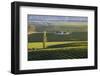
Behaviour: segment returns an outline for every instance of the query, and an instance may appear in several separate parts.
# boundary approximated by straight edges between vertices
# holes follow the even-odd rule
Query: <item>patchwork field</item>
[[[28,60],[46,60],[61,59],[74,59],[87,58],[88,54],[87,49],[87,41],[66,41],[64,42],[46,42],[46,48],[43,48],[43,42],[29,42],[28,45]]]

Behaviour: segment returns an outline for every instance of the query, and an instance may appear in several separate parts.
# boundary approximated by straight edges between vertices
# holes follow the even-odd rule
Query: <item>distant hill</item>
[[[47,23],[49,24],[45,23],[44,25],[40,23],[34,23],[28,24],[28,33],[33,32],[41,32],[45,31],[49,32],[62,31],[69,32],[67,31],[74,32],[87,32],[88,27],[87,24],[88,23],[80,22],[69,22],[61,23],[58,22],[54,23]]]

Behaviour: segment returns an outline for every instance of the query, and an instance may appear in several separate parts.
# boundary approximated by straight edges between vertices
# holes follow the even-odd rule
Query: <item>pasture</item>
[[[67,41],[63,42],[46,42],[46,48],[43,48],[43,42],[29,42],[28,45],[28,60],[31,60],[29,61],[34,60],[47,60],[62,59],[74,59],[87,58],[88,54],[87,47],[87,41]]]

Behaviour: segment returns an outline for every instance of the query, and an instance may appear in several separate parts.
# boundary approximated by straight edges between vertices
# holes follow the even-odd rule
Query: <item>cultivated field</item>
[[[43,48],[43,42],[32,42],[28,43],[28,60],[46,60],[61,59],[74,59],[87,58],[87,53],[88,55],[87,48],[87,41],[67,41],[63,42],[46,42],[46,48]]]

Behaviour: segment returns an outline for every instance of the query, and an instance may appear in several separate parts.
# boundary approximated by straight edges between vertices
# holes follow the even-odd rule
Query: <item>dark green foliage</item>
[[[48,60],[61,59],[76,59],[87,58],[88,54],[87,56],[88,52],[87,54],[87,49],[85,48],[83,49],[68,49],[70,50],[66,49],[68,50],[64,49],[60,50],[55,50],[51,51],[45,50],[36,51],[28,52],[28,58],[29,62],[31,60]]]
[[[47,40],[48,42],[55,41],[87,41],[87,32],[73,32],[69,35],[58,35],[54,33],[47,33]],[[32,33],[34,34],[29,34],[28,37],[28,42],[39,42],[43,41],[43,33]]]

